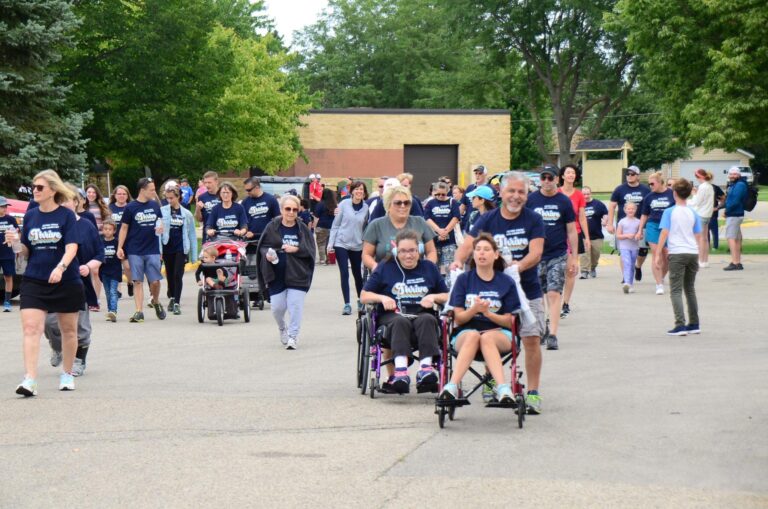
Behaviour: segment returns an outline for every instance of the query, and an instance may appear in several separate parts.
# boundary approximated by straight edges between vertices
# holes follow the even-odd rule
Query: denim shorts
[[[653,222],[648,221],[645,226],[645,240],[649,243],[658,244],[660,233],[660,227],[659,223]]]
[[[143,255],[132,255],[128,254],[128,259],[130,267],[132,281],[144,281],[145,274],[149,283],[162,280],[161,267],[161,259],[159,254]]]

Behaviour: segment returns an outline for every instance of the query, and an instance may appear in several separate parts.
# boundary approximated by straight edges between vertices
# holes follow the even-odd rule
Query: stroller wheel
[[[199,323],[203,323],[205,319],[205,307],[206,301],[204,292],[201,288],[198,293],[198,303],[197,307],[198,319]]]

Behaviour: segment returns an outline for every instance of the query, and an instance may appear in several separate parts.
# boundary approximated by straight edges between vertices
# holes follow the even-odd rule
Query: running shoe
[[[22,382],[22,383],[18,385],[15,392],[20,395],[27,397],[36,396],[37,394],[37,382],[33,379],[25,377]]]
[[[542,410],[542,401],[541,396],[537,393],[533,393],[529,392],[526,396],[526,404],[529,414],[537,415],[541,414]]]
[[[687,327],[683,325],[680,325],[668,331],[667,330],[667,335],[672,336],[684,336],[688,335],[689,332]]]
[[[541,336],[540,341],[540,345],[543,346],[547,343],[548,334],[545,334]]]
[[[458,386],[454,383],[449,383],[445,385],[438,398],[442,400],[454,400],[458,398]]]
[[[500,403],[511,403],[514,399],[512,394],[511,389],[509,384],[502,384],[497,386],[495,392],[496,392],[496,396]]]
[[[62,373],[60,376],[59,391],[71,391],[75,390],[74,377],[71,373]]]
[[[176,315],[181,315],[180,305],[178,303],[174,303],[173,306],[173,314]]]
[[[86,362],[81,359],[75,357],[71,373],[74,377],[78,377],[83,375],[86,367]]]
[[[709,267],[709,263],[707,262],[699,262],[699,268],[704,269],[702,268],[707,268]]]
[[[642,271],[641,267],[635,267],[635,278],[633,278],[637,281],[641,281],[642,279]]]
[[[686,327],[689,334],[700,334],[701,331],[698,323],[696,324],[690,324]]]
[[[3,305],[3,312],[11,312],[12,308],[11,303],[10,301],[6,300]]]
[[[416,383],[418,392],[437,392],[438,384],[438,376],[435,370],[431,367],[424,369],[420,369],[417,373]]]
[[[166,309],[171,310],[173,309],[173,306],[175,302],[175,300],[174,298],[170,298],[168,303],[166,307]]]
[[[343,308],[342,316],[343,315],[351,315],[352,311],[351,305],[349,304],[345,304]]]
[[[153,304],[154,309],[158,319],[163,320],[167,317],[166,313],[161,303],[157,302],[158,303]]]
[[[743,270],[743,266],[740,264],[729,263],[726,267],[723,268],[724,271],[728,271]]]
[[[57,367],[61,364],[62,360],[62,353],[58,351],[52,350],[50,358],[50,362],[51,366],[56,367]]]
[[[552,334],[550,334],[547,338],[546,349],[549,350],[557,350],[559,349],[557,336]]]
[[[287,329],[279,329],[280,337],[281,342],[283,346],[286,346],[288,342],[288,336]]]
[[[115,312],[110,311],[106,313],[106,321],[113,322],[113,323],[116,322],[117,317]]]
[[[580,274],[579,280],[580,279],[588,279],[589,275],[590,274],[586,271],[582,271]]]
[[[127,283],[127,287],[128,295],[129,297],[133,297],[134,293],[134,287],[133,283],[129,283],[131,282]]]
[[[138,311],[134,313],[134,314],[129,320],[130,323],[143,323],[144,321],[144,316],[143,312]]]
[[[592,278],[597,278],[596,269],[592,269],[590,272],[590,277]]]
[[[662,284],[657,284],[656,287],[655,294],[658,295],[663,295],[664,293],[664,285]]]
[[[623,292],[624,294],[628,294],[630,289],[630,285],[626,283],[625,282],[622,286]]]
[[[410,392],[410,377],[406,374],[400,375],[396,374],[392,383],[393,390],[399,394],[405,394]]]
[[[296,350],[297,348],[297,342],[295,338],[288,337],[285,347],[288,350]]]
[[[633,286],[630,285],[628,291],[628,293],[633,294],[631,293],[635,293],[635,291],[633,287]]]
[[[495,393],[496,383],[494,379],[490,379],[487,383],[483,384],[482,393],[482,398],[485,403],[489,403],[495,399]]]
[[[570,308],[568,303],[563,303],[560,315],[561,318],[565,318],[568,316],[570,312]]]

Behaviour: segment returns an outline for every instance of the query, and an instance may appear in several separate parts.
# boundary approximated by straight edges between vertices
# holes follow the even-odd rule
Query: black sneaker
[[[133,297],[134,293],[134,288],[133,283],[129,283],[131,282],[127,283],[127,287],[128,295],[129,297]]]
[[[668,331],[667,330],[667,335],[674,336],[687,336],[689,332],[687,327],[684,325],[680,325]]]
[[[130,323],[143,323],[144,321],[144,316],[143,312],[136,312],[129,320]]]
[[[166,318],[166,313],[161,303],[157,303],[153,304],[156,314],[158,319],[163,320]]]
[[[637,281],[641,281],[642,279],[642,271],[641,267],[635,267],[635,278],[633,278]]]
[[[739,264],[730,263],[725,267],[722,269],[725,271],[729,271],[740,270],[738,266]]]
[[[570,308],[568,303],[564,303],[560,314],[560,318],[565,318],[569,315],[570,311]]]
[[[698,324],[690,324],[686,326],[689,335],[690,334],[700,334],[701,330],[700,329],[700,325]]]
[[[559,349],[557,336],[555,335],[550,334],[547,338],[546,345],[547,343],[546,349],[549,350],[557,350]]]
[[[540,345],[542,346],[546,344],[548,336],[548,334],[545,334],[541,336],[540,341]]]
[[[410,392],[410,378],[407,374],[405,375],[395,375],[394,379],[392,383],[392,389],[399,394],[406,394]]]
[[[742,264],[741,263],[737,263],[739,264],[736,264],[737,269],[735,270],[744,270],[744,268]]]

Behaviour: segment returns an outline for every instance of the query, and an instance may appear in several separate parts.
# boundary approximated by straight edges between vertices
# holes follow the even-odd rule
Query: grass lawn
[[[768,254],[768,240],[762,239],[746,239],[743,241],[742,252],[744,254]],[[729,254],[727,242],[721,239],[718,250],[710,250],[711,254]],[[602,250],[602,254],[610,254],[612,249],[610,245],[604,242]]]
[[[758,185],[759,188],[758,201],[763,202],[767,202],[768,200],[768,185]]]

